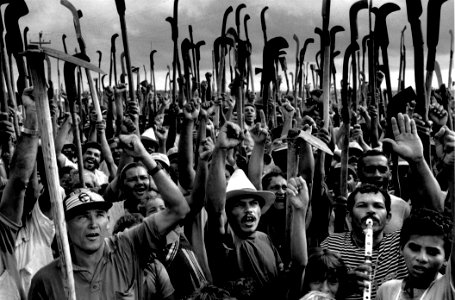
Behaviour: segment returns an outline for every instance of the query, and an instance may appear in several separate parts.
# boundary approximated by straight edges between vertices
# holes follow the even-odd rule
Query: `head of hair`
[[[101,146],[99,143],[91,141],[88,141],[82,145],[82,153],[85,154],[85,153],[89,148],[96,149],[100,152],[100,162],[103,161],[104,158],[103,158]]]
[[[219,300],[232,299],[228,291],[211,284],[205,284],[186,299],[189,300]]]
[[[310,291],[310,282],[331,280],[339,282],[339,286],[337,294],[337,298],[345,292],[347,287],[347,275],[348,269],[343,260],[337,253],[326,249],[319,248],[315,248],[310,255],[308,261],[303,282],[304,295]]]
[[[262,188],[266,190],[271,181],[274,177],[278,177],[280,176],[284,178],[285,179],[287,178],[285,174],[283,173],[279,167],[274,167],[269,173],[265,174],[262,178]]]
[[[385,191],[374,185],[370,184],[363,184],[357,188],[348,196],[347,201],[347,209],[351,214],[355,203],[355,197],[359,194],[376,194],[380,193],[383,196],[386,209],[387,213],[390,213],[391,209],[391,199],[389,194]]]
[[[387,161],[389,160],[387,156],[383,151],[375,149],[371,149],[364,152],[363,153],[358,159],[357,163],[358,163],[357,167],[360,172],[363,169],[364,165],[364,160],[366,157],[377,156],[384,156],[387,160]]]
[[[122,191],[124,186],[124,181],[126,177],[126,172],[130,169],[140,167],[141,167],[145,169],[147,168],[140,162],[131,162],[123,167],[120,174],[118,183],[120,191]]]
[[[452,239],[452,221],[446,216],[439,212],[424,208],[420,208],[412,210],[411,214],[404,222],[400,235],[400,246],[402,250],[409,240],[411,235],[428,236],[441,236],[444,242],[445,258],[448,259],[451,253]]]
[[[118,232],[123,232],[125,229],[130,228],[136,225],[137,224],[141,223],[142,220],[135,214],[125,214],[118,219],[114,226],[113,230],[113,234],[120,233]]]

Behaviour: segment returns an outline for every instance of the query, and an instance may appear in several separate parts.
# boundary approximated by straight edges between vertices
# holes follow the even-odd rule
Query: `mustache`
[[[372,219],[372,221],[380,222],[380,220],[376,217],[372,215],[369,215],[367,216],[362,219],[361,220],[362,223],[367,223],[365,222],[369,219]]]
[[[255,216],[252,214],[248,214],[246,215],[245,216],[241,218],[241,222],[245,222],[249,219],[247,218],[253,218],[255,222],[257,220],[256,216]]]

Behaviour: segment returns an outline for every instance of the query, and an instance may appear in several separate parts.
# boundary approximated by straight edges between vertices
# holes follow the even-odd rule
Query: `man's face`
[[[140,200],[146,197],[149,194],[147,194],[150,182],[149,177],[145,168],[141,167],[134,167],[127,170],[125,174],[124,185],[124,191],[128,198],[131,198],[131,200]]]
[[[73,149],[68,147],[64,149],[63,148],[62,152],[69,160],[73,161],[75,158],[75,153]]]
[[[102,251],[104,243],[104,239],[109,236],[109,218],[107,212],[103,210],[93,209],[95,210],[88,210],[67,221],[68,235],[75,250],[78,250],[88,254],[92,254],[98,251]]]
[[[85,152],[83,156],[84,168],[90,171],[94,171],[94,170],[98,169],[101,159],[101,153],[98,149],[94,148],[88,148]]]
[[[415,283],[423,285],[433,281],[441,267],[445,261],[444,241],[442,236],[415,235],[411,235],[409,239],[404,246],[402,250],[402,254],[406,263],[409,274]],[[426,288],[426,286],[422,286],[421,288]]]
[[[351,213],[350,213],[352,228],[357,232],[362,232],[366,227],[366,220],[371,218],[373,222],[373,231],[374,235],[381,233],[388,222],[390,220],[391,214],[387,212],[385,204],[385,200],[381,193],[367,193],[363,194],[359,192],[355,197],[354,202],[355,202]]]
[[[286,201],[286,195],[287,181],[281,176],[275,176],[277,177],[272,177],[270,182],[268,186],[267,186],[265,190],[269,191],[274,193],[276,197],[273,205],[276,209],[281,210],[285,209]]]
[[[242,199],[239,199],[232,207],[230,212],[231,220],[233,227],[237,229],[244,234],[249,235],[255,232],[257,228],[261,215],[261,208],[259,204],[259,200],[252,198],[246,198]]]
[[[244,109],[244,114],[245,122],[248,124],[252,124],[254,121],[256,117],[256,109],[251,106],[246,106]]]
[[[368,156],[363,158],[364,164],[362,168],[358,170],[359,176],[362,183],[369,183],[381,188],[387,188],[390,176],[390,170],[389,170],[387,158],[381,155],[374,156]]]

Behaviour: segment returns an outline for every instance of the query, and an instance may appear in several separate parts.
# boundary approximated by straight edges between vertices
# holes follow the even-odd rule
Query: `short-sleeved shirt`
[[[31,213],[31,217],[26,220],[25,224],[18,233],[15,246],[16,246],[15,255],[17,262],[17,266],[25,293],[27,293],[29,289],[33,275],[40,269],[54,260],[52,253],[51,245],[55,234],[55,229],[53,221],[43,214],[40,209],[39,202],[37,201]]]
[[[399,240],[400,236],[400,231],[390,234],[385,234],[382,240],[377,247],[373,248],[372,265],[372,299],[374,299],[377,290],[380,285],[386,281],[393,279],[403,279],[407,274],[407,270],[405,262],[400,252]],[[353,269],[365,262],[365,249],[356,246],[352,241],[351,232],[332,234],[322,242],[321,247],[335,252],[339,253],[349,269]],[[352,294],[345,299],[363,299],[363,294]]]
[[[73,263],[73,270],[77,299],[140,299],[143,292],[144,271],[153,252],[163,247],[165,240],[159,237],[155,221],[156,214],[146,218],[142,224],[108,238],[106,238],[103,256],[98,263],[92,276],[89,271]],[[56,260],[42,269],[33,277],[28,299],[62,299],[66,298],[65,287],[60,261]]]
[[[425,290],[414,290],[415,294],[415,298],[423,300],[455,300],[455,290],[451,276],[451,266],[449,262],[445,275],[439,275],[437,279]],[[376,299],[379,300],[406,300],[411,299],[408,294],[404,291],[403,284],[403,280],[391,280],[386,282],[379,287]]]

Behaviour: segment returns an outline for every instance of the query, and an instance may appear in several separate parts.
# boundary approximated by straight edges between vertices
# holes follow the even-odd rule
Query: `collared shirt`
[[[93,274],[88,270],[73,263],[73,271],[76,289],[76,295],[77,299],[89,300],[94,299],[140,299],[143,291],[144,271],[154,250],[163,248],[166,240],[159,237],[155,221],[156,215],[145,218],[143,223],[105,240],[105,246],[103,255],[97,265]],[[42,269],[33,277],[28,299],[62,299],[66,298],[65,286],[60,261],[56,260]]]

